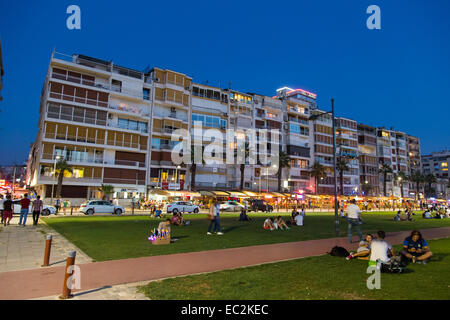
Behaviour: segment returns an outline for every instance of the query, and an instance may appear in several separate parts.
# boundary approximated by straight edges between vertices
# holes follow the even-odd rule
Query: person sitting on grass
[[[157,234],[160,234],[165,230],[170,233],[170,231],[171,219],[166,219],[166,220],[159,223],[157,230]]]
[[[267,218],[264,223],[264,226],[263,226],[265,230],[275,230],[274,222],[273,218]]]
[[[356,253],[351,252],[349,256],[347,256],[346,260],[350,260],[354,258],[356,258],[364,260],[369,260],[371,244],[372,243],[373,237],[371,234],[367,234],[365,240],[362,240],[359,244],[359,246],[356,252]]]
[[[422,236],[419,230],[412,231],[410,236],[405,239],[403,245],[403,249],[400,254],[409,260],[407,261],[412,261],[414,264],[417,261],[424,263],[431,258],[432,254],[428,246],[428,244]]]
[[[406,211],[405,212],[405,220],[408,221],[412,221],[410,222],[414,221],[411,216],[411,214],[408,210]]]
[[[431,219],[433,218],[431,214],[428,209],[423,213],[422,217],[423,215],[423,218],[427,219]]]
[[[442,219],[441,213],[438,211],[436,211],[436,213],[434,217],[432,218],[437,219]]]
[[[177,213],[178,221],[179,225],[185,225],[186,223],[185,219],[183,217],[182,213],[180,212]]]
[[[394,217],[394,221],[399,221],[403,220],[401,218],[401,212],[400,209]]]
[[[179,217],[177,213],[173,213],[171,220],[171,224],[175,225],[179,225],[181,224],[179,220]]]
[[[278,216],[275,221],[277,228],[279,228],[281,230],[286,230],[290,229],[282,218],[281,216]]]
[[[370,246],[370,258],[369,265],[376,265],[377,262],[385,263],[385,264],[390,262],[390,258],[394,256],[395,254],[391,244],[385,240],[385,232],[381,230],[377,232],[377,239],[373,239]]]
[[[243,208],[241,211],[239,219],[239,221],[251,221],[252,219],[247,215],[246,211],[247,210]]]

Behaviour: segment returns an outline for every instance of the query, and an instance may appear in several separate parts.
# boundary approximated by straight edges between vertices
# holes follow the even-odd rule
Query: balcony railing
[[[64,156],[54,154],[44,153],[42,155],[42,159],[47,160],[53,160],[58,159],[55,157],[60,157],[62,159],[66,160],[67,162],[81,164],[85,163],[90,164],[117,165],[135,167],[145,167],[145,162],[128,160],[106,160],[102,157],[88,157],[85,153],[85,157],[79,157]]]
[[[103,182],[105,183],[118,184],[140,185],[145,185],[145,179],[131,179],[113,178],[103,178]]]
[[[64,184],[67,183],[73,182],[82,183],[96,183],[100,184],[102,181],[101,177],[86,177],[80,178],[68,177],[64,177]],[[44,175],[39,175],[39,180],[44,183],[48,183],[52,184],[52,183],[56,184],[57,180],[56,177],[52,176]]]
[[[83,116],[79,116],[72,114],[67,114],[59,112],[59,113],[48,111],[47,113],[47,117],[49,118],[63,120],[77,122],[105,126],[106,124],[106,120],[96,118],[88,117],[86,117],[85,113]]]
[[[51,77],[54,79],[61,80],[77,84],[93,87],[97,89],[100,89],[113,92],[121,93],[126,95],[144,100],[150,100],[150,96],[142,94],[144,93],[128,89],[125,89],[120,86],[107,83],[103,82],[98,82],[86,79],[71,76],[67,74],[64,75],[53,72]]]
[[[97,100],[86,98],[88,97],[82,97],[53,92],[49,91],[49,97],[55,99],[66,101],[79,103],[83,104],[87,104],[99,107],[104,107],[104,108],[108,107],[108,102],[104,101]]]
[[[100,145],[104,145],[105,143],[105,139],[97,139],[89,137],[83,136],[85,137],[70,135],[60,134],[56,132],[46,132],[45,134],[45,138],[48,139],[62,140],[75,142],[86,143],[90,143]]]
[[[136,114],[146,117],[150,116],[150,111],[148,110],[144,110],[141,108],[136,106],[126,105],[122,103],[118,105],[116,104],[110,104],[112,103],[108,104],[108,108],[125,112]]]

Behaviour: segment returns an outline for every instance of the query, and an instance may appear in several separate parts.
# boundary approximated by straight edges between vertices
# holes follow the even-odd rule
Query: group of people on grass
[[[385,240],[385,231],[377,231],[377,237],[370,234],[367,234],[364,240],[360,241],[359,246],[356,252],[351,252],[349,256],[347,256],[346,260],[357,259],[368,260],[373,263],[379,262],[384,263],[388,263],[397,255],[389,242]],[[400,255],[403,260],[414,263],[421,262],[425,264],[432,255],[428,244],[419,231],[415,230],[411,232],[410,236],[404,239],[403,244],[403,248],[400,252]]]
[[[277,218],[270,217],[265,220],[263,226],[264,230],[288,230],[290,229],[288,225],[299,226],[303,226],[303,219],[305,215],[305,211],[303,207],[300,212],[295,208],[294,208],[291,214],[289,222],[285,222],[282,218],[282,216],[278,216]]]
[[[443,210],[435,210],[435,214],[434,217],[429,209],[426,209],[422,215],[423,218],[426,219],[439,219],[450,218],[450,207],[449,209]]]

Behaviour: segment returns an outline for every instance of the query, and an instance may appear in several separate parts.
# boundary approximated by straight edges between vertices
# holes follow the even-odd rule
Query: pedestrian
[[[362,234],[360,226],[361,222],[361,220],[360,215],[361,211],[357,205],[356,207],[356,202],[353,198],[350,202],[351,204],[347,207],[347,211],[348,233],[348,239],[349,243],[352,243],[352,229],[353,227],[357,227],[358,234],[360,239],[359,241],[362,241]]]
[[[220,205],[219,201],[215,200],[212,205],[210,209],[210,215],[212,215],[212,219],[209,225],[207,235],[211,235],[212,227],[214,224],[214,228],[213,231],[217,233],[217,235],[224,235],[221,231],[220,222],[220,218],[219,214],[220,210]]]
[[[61,206],[61,199],[57,198],[55,202],[56,214],[58,214],[59,210],[59,209]]]
[[[27,216],[29,212],[30,199],[28,198],[28,194],[25,194],[21,200],[20,201],[21,208],[20,215],[19,225],[21,225],[25,226],[26,224]],[[23,220],[23,224],[22,222]]]
[[[42,212],[43,208],[43,202],[44,201],[40,200],[40,196],[38,195],[36,200],[32,202],[32,209],[33,221],[33,225],[37,225],[38,223],[39,217]]]
[[[63,203],[63,207],[64,215],[66,215],[66,209],[67,209],[69,204],[68,201],[69,200],[64,200]]]
[[[13,203],[11,200],[11,196],[9,193],[6,197],[6,199],[3,203],[3,222],[4,226],[9,225],[13,215]]]
[[[5,200],[3,195],[0,194],[0,210],[1,220],[1,224],[3,224],[3,211],[4,209],[3,204]]]

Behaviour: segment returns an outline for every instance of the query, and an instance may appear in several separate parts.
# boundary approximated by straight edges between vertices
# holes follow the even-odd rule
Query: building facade
[[[450,151],[445,150],[440,152],[434,152],[428,155],[424,155],[421,157],[422,167],[422,171],[425,176],[431,174],[436,177],[436,182],[431,184],[432,190],[430,190],[430,194],[437,198],[446,199],[450,199],[450,181],[449,174],[448,170],[450,161]]]
[[[140,71],[116,65],[112,62],[81,55],[69,56],[53,52],[43,88],[40,107],[39,131],[29,153],[27,183],[47,199],[55,197],[58,173],[54,165],[63,158],[71,169],[65,172],[61,196],[79,201],[101,197],[101,185],[112,185],[114,189],[113,197],[125,201],[134,198],[146,198],[151,190],[239,190],[296,192],[334,194],[333,157],[333,124],[331,115],[319,109],[316,101],[317,95],[302,89],[280,88],[273,97],[193,82],[193,78],[183,73],[155,67]],[[420,143],[419,139],[397,131],[363,125],[352,119],[337,117],[335,121],[337,157],[345,161],[348,167],[343,174],[343,195],[382,195],[383,183],[378,172],[379,166],[384,163],[391,165],[394,173],[388,175],[388,195],[400,196],[399,184],[395,177],[401,171],[409,174],[420,167]],[[223,139],[213,153],[225,160],[228,151],[236,152],[236,141],[227,141],[227,129],[239,133],[251,129],[256,130],[256,141],[261,142],[265,134],[270,140],[270,129],[278,132],[278,144],[258,144],[257,153],[264,154],[284,152],[290,157],[289,168],[283,168],[279,177],[277,164],[245,161],[244,165],[224,162],[211,164],[173,163],[172,152],[178,143],[172,133],[190,137],[194,143],[211,143],[210,129],[215,129]],[[326,174],[316,185],[315,179],[310,177],[310,168],[317,161],[326,168]],[[405,195],[409,195],[409,184],[403,185]]]

